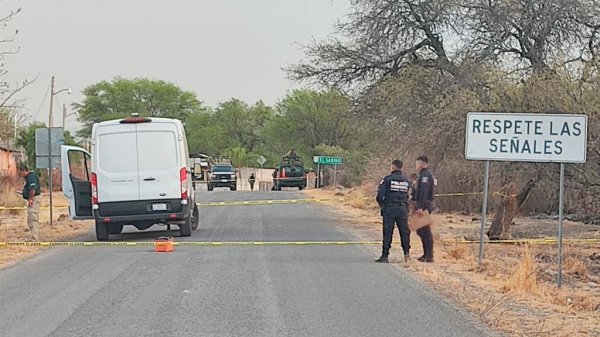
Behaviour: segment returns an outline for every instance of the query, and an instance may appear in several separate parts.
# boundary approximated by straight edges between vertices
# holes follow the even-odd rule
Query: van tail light
[[[188,195],[188,185],[187,174],[187,170],[184,166],[180,171],[180,179],[181,193],[181,197],[182,201],[186,201],[187,203]]]
[[[98,192],[97,179],[97,175],[94,173],[92,173],[91,178],[91,199],[92,205],[97,205],[98,203]]]

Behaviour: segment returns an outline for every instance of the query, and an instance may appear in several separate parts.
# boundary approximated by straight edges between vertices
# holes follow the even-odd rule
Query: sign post
[[[49,175],[49,206],[50,218],[49,223],[51,228],[53,225],[53,193],[52,189],[53,185],[53,168],[57,168],[60,167],[60,146],[64,144],[64,135],[63,128],[59,127],[53,127],[49,128],[42,128],[36,129],[35,138],[36,166],[37,169],[47,168]]]
[[[260,155],[257,159],[257,163],[259,164],[261,169],[259,185],[259,189],[260,191],[261,182],[263,182],[263,165],[266,163],[267,159],[262,155]]]
[[[489,161],[512,161],[560,163],[561,171],[559,204],[558,238],[558,288],[562,283],[562,249],[563,229],[564,163],[585,163],[587,148],[587,116],[570,114],[543,114],[499,113],[469,113],[467,116],[465,154],[465,159],[486,161],[484,188],[484,198],[482,208],[482,224],[480,236],[479,266],[481,267],[483,256],[483,233],[486,220],[488,191]]]
[[[564,193],[564,163],[560,163],[560,178],[559,201],[559,220],[558,239],[559,241],[558,246],[558,271],[557,282],[559,289],[562,285],[562,267],[563,229],[563,219],[564,213],[563,215]]]
[[[478,264],[478,268],[482,268],[483,259],[484,255],[484,249],[483,245],[484,241],[484,232],[486,224],[487,218],[487,203],[488,199],[489,175],[489,168],[490,162],[485,160],[484,184],[484,194],[482,206],[482,216],[480,232],[480,242]]]
[[[321,187],[320,186],[320,173],[321,165],[333,165],[334,167],[334,187],[336,183],[337,173],[337,166],[342,164],[343,161],[341,157],[319,156],[314,156],[313,159],[314,162],[317,163],[318,167],[317,173],[318,177],[317,182],[317,188]]]

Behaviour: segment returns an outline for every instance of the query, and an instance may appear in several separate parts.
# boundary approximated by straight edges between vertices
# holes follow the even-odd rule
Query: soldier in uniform
[[[391,167],[391,174],[385,177],[380,183],[377,195],[377,201],[381,209],[381,214],[383,217],[383,239],[382,252],[381,257],[375,262],[388,263],[388,257],[391,246],[394,228],[395,224],[397,226],[400,234],[401,244],[403,249],[405,262],[410,261],[410,231],[408,227],[408,196],[410,187],[410,183],[407,178],[403,176],[401,170],[404,164],[399,160],[393,160]]]
[[[31,236],[30,240],[37,242],[39,241],[39,216],[40,200],[41,188],[38,175],[34,172],[30,171],[28,167],[24,164],[19,167],[20,175],[26,180],[22,192],[22,196],[27,202],[27,223],[30,230]]]
[[[255,175],[256,174],[252,173],[249,178],[248,181],[250,185],[251,189],[252,192],[254,190],[254,186],[256,179]]]

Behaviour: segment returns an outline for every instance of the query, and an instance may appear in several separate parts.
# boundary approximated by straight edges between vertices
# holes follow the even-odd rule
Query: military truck
[[[305,169],[305,167],[302,158],[298,156],[293,151],[284,156],[276,168],[276,172],[274,179],[274,189],[280,191],[281,191],[283,187],[297,187],[300,191],[307,187],[307,175],[309,171]]]
[[[207,187],[208,191],[213,191],[214,188],[224,187],[228,188],[232,191],[237,191],[237,172],[233,167],[229,158],[219,158],[214,160],[210,167],[210,173],[208,176],[208,180]]]

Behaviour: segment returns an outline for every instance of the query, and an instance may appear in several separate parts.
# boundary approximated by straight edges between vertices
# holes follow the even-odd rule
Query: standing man
[[[22,195],[25,200],[27,200],[27,223],[31,233],[31,241],[38,242],[39,240],[39,219],[40,197],[41,189],[39,181],[39,178],[35,172],[31,172],[26,165],[22,164],[19,169],[21,176],[26,180],[22,191]]]
[[[248,181],[250,185],[251,189],[251,191],[253,191],[255,182],[256,180],[255,174],[253,173],[252,173],[249,178]]]
[[[431,213],[433,209],[434,192],[435,180],[432,174],[428,168],[428,156],[419,156],[416,161],[416,168],[419,173],[416,188],[414,200],[416,204],[416,209],[418,214],[423,214],[423,212],[427,211]],[[430,224],[417,230],[417,234],[421,239],[423,247],[424,255],[417,260],[421,262],[434,263],[433,250],[434,242]]]
[[[275,191],[276,189],[277,191],[277,187],[278,177],[279,173],[278,168],[275,168],[272,174],[273,180],[273,185],[271,190]]]
[[[410,184],[407,178],[403,176],[401,170],[404,164],[399,160],[394,160],[391,165],[391,174],[385,177],[380,183],[377,195],[377,201],[381,209],[381,214],[383,217],[383,237],[382,256],[375,262],[388,263],[388,257],[391,246],[394,228],[394,224],[397,226],[400,234],[401,244],[403,249],[405,262],[406,264],[410,259],[409,251],[410,249],[410,233],[407,220],[408,216],[407,214],[408,196]]]

